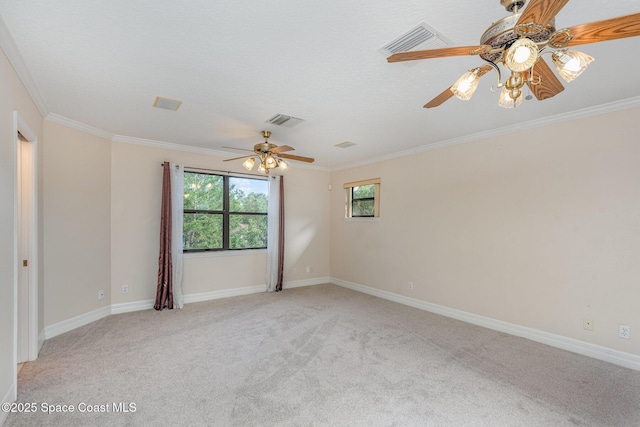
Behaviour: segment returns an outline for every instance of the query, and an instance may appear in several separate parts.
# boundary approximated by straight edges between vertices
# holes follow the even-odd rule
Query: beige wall
[[[14,298],[15,265],[14,250],[14,189],[16,185],[15,173],[15,142],[14,111],[17,111],[26,124],[37,137],[38,188],[39,192],[37,197],[39,221],[38,227],[40,236],[42,228],[42,175],[41,171],[43,139],[42,124],[43,120],[31,98],[2,50],[0,49],[0,109],[0,326],[0,398],[3,402],[13,400],[15,391],[14,338],[15,317]],[[42,239],[39,239],[38,258],[42,261]],[[42,303],[42,281],[39,285],[40,301]],[[0,423],[3,419],[5,414],[0,414]],[[42,317],[40,317],[40,331],[42,328]],[[40,280],[42,280],[42,269],[40,269]]]
[[[166,160],[196,167],[228,170],[240,164],[223,163],[221,158],[205,154],[111,141],[49,121],[44,121],[48,144],[45,150],[45,268],[46,272],[45,325],[50,326],[110,305],[154,300],[157,277],[162,162]],[[329,277],[328,171],[290,168],[285,174],[286,198],[287,247],[285,257],[285,283]],[[265,284],[266,251],[247,251],[189,256],[185,258],[183,292],[188,295],[230,290]],[[105,300],[98,301],[98,290],[105,290]],[[129,293],[122,294],[123,284],[128,285]],[[297,275],[289,274],[295,266]]]
[[[343,171],[332,173],[333,192],[331,210],[331,269],[332,277],[484,316],[639,355],[640,341],[618,339],[618,322],[630,325],[633,331],[640,331],[640,287],[637,282],[640,274],[640,146],[638,142],[640,109],[637,108],[450,147]],[[344,221],[344,182],[381,177],[381,218],[379,222]],[[584,316],[595,320],[595,331],[585,331],[582,324]],[[408,281],[414,282],[414,290],[408,290]]]
[[[329,213],[331,193],[328,189],[330,181],[330,173],[326,172],[289,168],[285,177],[285,191],[286,195],[285,204],[285,249],[284,280],[294,282],[326,277],[330,277],[330,257],[329,253],[330,233],[330,218]],[[312,270],[307,273],[307,267]]]
[[[112,143],[112,214],[111,251],[112,303],[117,304],[155,299],[157,281],[162,168],[160,166],[163,161],[169,161],[193,167],[226,170],[244,171],[238,162],[223,162],[221,158],[212,155],[117,142]],[[329,181],[329,172],[296,168],[290,168],[285,174],[286,204],[285,208],[286,222],[285,281],[329,277],[329,260],[328,249],[329,227],[328,215],[329,195],[326,187]],[[183,292],[188,295],[235,289],[265,284],[266,251],[247,251],[243,252],[187,255],[184,264]],[[123,284],[128,284],[129,294],[121,294]],[[289,274],[293,266],[298,266],[296,277]],[[306,266],[313,266],[311,273],[304,273]]]
[[[45,158],[44,172],[45,268],[45,325],[50,325],[110,305],[110,177],[111,141],[46,120],[45,131],[47,142],[44,152]],[[98,300],[98,290],[105,290],[105,299]]]
[[[634,354],[640,354],[636,341],[617,338],[617,323],[625,323],[636,329],[640,321],[632,303],[640,296],[634,281],[640,271],[634,256],[640,248],[638,232],[639,149],[634,139],[638,129],[634,109],[497,137],[333,173],[325,171],[291,168],[287,174],[285,283],[303,283],[307,279],[331,277]],[[237,163],[226,163],[216,156],[144,145],[108,141],[46,121],[46,237],[47,325],[109,305],[154,300],[157,272],[161,163],[166,160],[196,167],[243,171]],[[187,296],[264,284],[264,252],[188,256],[185,260],[184,291]],[[380,221],[344,221],[344,182],[377,177],[383,179]],[[583,331],[582,320],[586,317],[596,320],[594,332]],[[105,302],[97,302],[97,290],[105,288]],[[78,179],[71,164],[79,175],[92,176],[93,181]],[[122,284],[129,285],[129,294],[121,294]],[[412,291],[407,288],[408,281],[415,283]]]

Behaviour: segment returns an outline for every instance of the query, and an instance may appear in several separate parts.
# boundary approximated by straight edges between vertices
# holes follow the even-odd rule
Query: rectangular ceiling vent
[[[178,100],[157,96],[153,104],[153,107],[170,110],[176,112],[183,102]]]
[[[382,47],[378,51],[387,57],[398,52],[404,52],[414,50],[421,50],[441,48],[453,45],[452,42],[427,24],[422,22],[399,37]],[[414,61],[408,61],[407,66]]]
[[[348,141],[344,141],[344,142],[333,145],[336,147],[343,148],[348,148],[357,145],[355,142]]]
[[[292,116],[280,114],[276,114],[276,115],[267,120],[266,122],[274,125],[287,127],[292,128],[305,120],[298,118]]]

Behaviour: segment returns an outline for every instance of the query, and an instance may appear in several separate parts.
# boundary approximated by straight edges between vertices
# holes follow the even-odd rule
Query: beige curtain
[[[267,270],[266,277],[267,291],[271,292],[276,291],[281,291],[283,286],[284,252],[284,239],[285,235],[284,220],[284,180],[282,176],[270,176],[269,181],[268,231],[267,256]]]

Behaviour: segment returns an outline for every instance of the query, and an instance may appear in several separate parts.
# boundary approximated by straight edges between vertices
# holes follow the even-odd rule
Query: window
[[[346,218],[357,218],[380,217],[380,211],[379,202],[380,198],[380,178],[372,179],[343,184],[347,192],[345,215]]]
[[[257,179],[244,177],[191,172],[184,171],[184,200],[183,247],[185,252],[250,249],[266,248],[267,244],[268,183],[267,179]]]

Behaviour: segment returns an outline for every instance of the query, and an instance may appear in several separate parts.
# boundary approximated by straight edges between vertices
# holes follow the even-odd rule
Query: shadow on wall
[[[302,256],[310,246],[317,234],[318,227],[310,220],[308,221],[300,222],[293,225],[289,224],[285,231],[286,241],[287,245],[285,248],[285,257],[287,257],[287,253],[292,254],[298,254],[295,258],[288,259],[290,268],[296,266]]]

